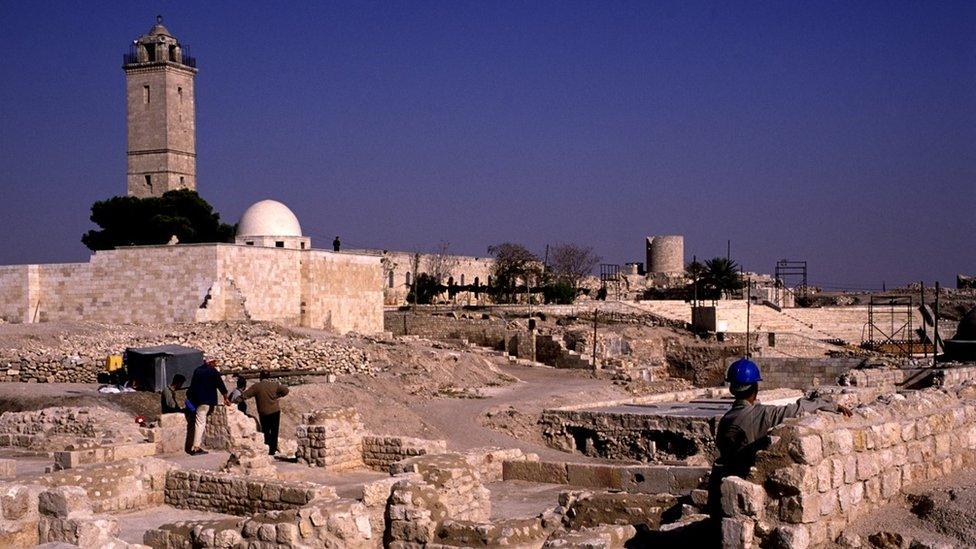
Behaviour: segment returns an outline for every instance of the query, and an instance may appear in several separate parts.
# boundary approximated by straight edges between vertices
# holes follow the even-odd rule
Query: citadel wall
[[[338,332],[376,333],[383,330],[382,293],[378,288],[382,271],[379,258],[314,250],[294,250],[223,244],[133,247],[96,252],[88,263],[0,266],[0,317],[9,322],[82,321],[121,323],[185,322],[250,319],[328,329]]]

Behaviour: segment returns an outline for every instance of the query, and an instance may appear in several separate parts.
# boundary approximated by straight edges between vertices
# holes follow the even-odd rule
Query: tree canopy
[[[511,302],[516,299],[516,287],[519,281],[528,283],[530,276],[538,277],[541,273],[541,264],[538,257],[520,244],[508,242],[489,246],[488,251],[496,259],[493,268],[494,281],[498,296]]]
[[[574,291],[578,291],[583,279],[590,275],[596,265],[600,262],[601,258],[593,252],[591,247],[572,244],[561,244],[553,247],[552,252],[551,270],[556,282],[569,286]]]
[[[166,192],[160,197],[139,198],[135,197],[115,197],[92,204],[90,220],[102,229],[89,231],[82,236],[82,242],[92,251],[112,249],[119,246],[167,244],[174,234],[181,243],[232,242],[235,232],[235,226],[220,222],[219,213],[215,212],[212,206],[194,191],[183,189]]]

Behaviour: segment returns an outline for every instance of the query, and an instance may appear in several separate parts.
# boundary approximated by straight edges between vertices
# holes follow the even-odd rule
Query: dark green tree
[[[488,247],[488,252],[496,258],[493,266],[494,288],[498,300],[504,302],[516,302],[519,282],[526,284],[533,278],[538,282],[542,272],[541,263],[538,257],[519,244],[507,242]]]
[[[133,197],[115,197],[94,203],[91,208],[91,221],[99,226],[100,230],[90,230],[82,236],[82,242],[92,251],[112,249],[119,246],[166,244],[174,234],[181,243],[232,242],[235,232],[235,226],[220,222],[220,217],[213,207],[194,191],[185,189],[166,192],[160,197],[139,198]]]
[[[716,257],[705,262],[704,267],[705,268],[702,280],[707,294],[706,298],[717,299],[723,295],[727,295],[742,288],[744,284],[740,275],[740,268],[737,263],[733,260],[722,257]]]
[[[421,304],[432,304],[436,296],[445,291],[445,287],[438,282],[434,276],[426,273],[420,273],[415,279],[413,287],[408,294],[407,299],[408,303]]]

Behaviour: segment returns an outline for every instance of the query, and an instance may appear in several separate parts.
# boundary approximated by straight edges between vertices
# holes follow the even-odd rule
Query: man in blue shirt
[[[213,406],[217,406],[217,391],[221,393],[225,404],[229,405],[228,392],[217,367],[216,361],[211,359],[195,369],[191,379],[190,386],[187,391],[187,399],[195,409],[195,417],[192,448],[189,454],[194,455],[207,454],[201,447],[204,432],[206,425],[207,416]]]

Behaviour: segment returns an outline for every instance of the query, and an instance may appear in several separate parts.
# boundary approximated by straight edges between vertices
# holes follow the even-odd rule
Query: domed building
[[[266,247],[273,247],[291,249],[311,249],[311,239],[302,235],[302,231],[297,216],[284,204],[274,200],[266,199],[255,203],[245,210],[238,224],[237,233],[234,241],[238,244]]]

